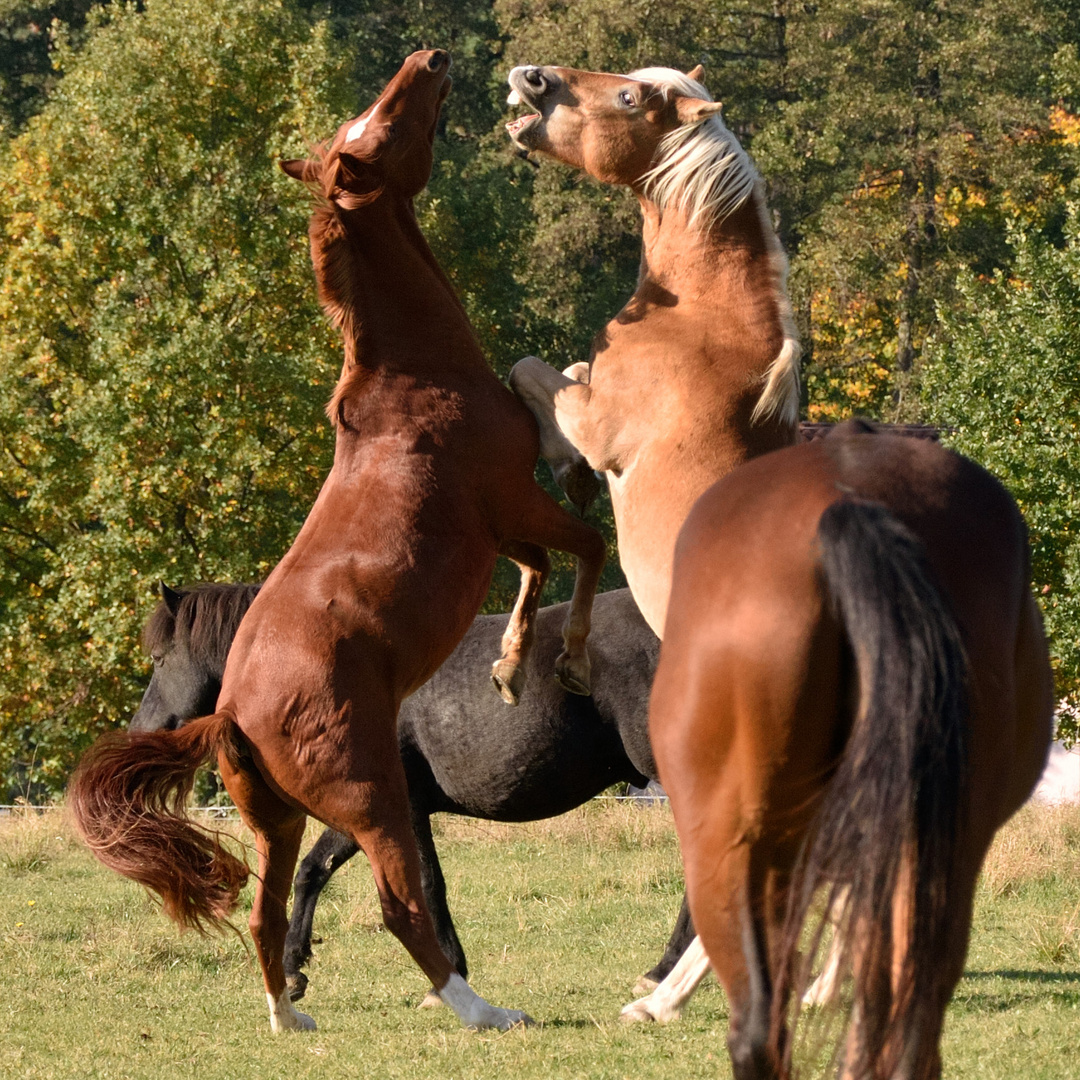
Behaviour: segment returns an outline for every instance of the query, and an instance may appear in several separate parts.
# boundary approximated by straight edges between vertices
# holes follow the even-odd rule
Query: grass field
[[[416,1011],[426,984],[401,947],[382,929],[369,870],[358,858],[332,882],[317,917],[318,944],[304,1007],[320,1023],[318,1033],[271,1036],[257,963],[243,939],[182,936],[158,913],[141,890],[99,867],[79,845],[61,813],[0,819],[0,1078],[130,1078],[224,1080],[361,1077],[413,1080],[730,1077],[725,1049],[726,1009],[723,993],[709,980],[680,1021],[663,1028],[622,1026],[617,1016],[638,974],[654,964],[671,928],[682,886],[668,811],[596,802],[555,822],[512,827],[445,817],[437,820],[439,843],[458,929],[471,961],[473,986],[495,1003],[528,1010],[540,1026],[501,1034],[465,1032],[446,1009]],[[1080,809],[1028,808],[1001,834],[984,873],[967,970],[950,1010],[945,1041],[945,1077],[1080,1079]]]

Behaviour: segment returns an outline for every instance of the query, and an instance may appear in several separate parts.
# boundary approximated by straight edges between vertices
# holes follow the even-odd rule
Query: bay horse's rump
[[[962,970],[975,878],[992,834],[1033,789],[1049,743],[1053,693],[1045,643],[1032,616],[1025,529],[1005,490],[982,469],[934,444],[871,433],[864,425],[849,425],[822,441],[759,458],[726,477],[699,500],[680,536],[668,623],[653,695],[650,725],[662,780],[669,792],[683,848],[691,912],[733,1008],[729,1044],[738,1078],[789,1076],[788,1009],[804,971],[794,969],[799,929],[817,885],[853,889],[843,928],[856,979],[856,1007],[844,1057],[844,1076],[935,1077],[943,1009]]]

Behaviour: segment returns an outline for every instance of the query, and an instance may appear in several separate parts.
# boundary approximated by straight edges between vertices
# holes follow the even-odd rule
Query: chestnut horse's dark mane
[[[163,600],[148,621],[143,633],[143,642],[147,652],[152,653],[174,641],[185,644],[195,663],[217,665],[225,655],[243,617],[261,587],[257,584],[199,584],[175,591],[180,597],[175,614]]]

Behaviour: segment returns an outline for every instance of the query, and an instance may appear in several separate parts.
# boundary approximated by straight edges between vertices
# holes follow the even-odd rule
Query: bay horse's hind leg
[[[770,1026],[773,992],[768,953],[769,928],[766,917],[766,872],[757,853],[737,827],[719,831],[708,830],[711,835],[703,840],[702,854],[709,864],[694,867],[690,856],[686,856],[688,876],[709,882],[698,890],[699,903],[691,892],[694,919],[713,969],[727,994],[730,1012],[728,1042],[735,1080],[776,1080],[780,1075],[776,1047],[770,1046]]]
[[[550,560],[545,549],[539,545],[522,541],[508,540],[500,548],[498,552],[516,562],[521,572],[521,582],[518,596],[502,639],[502,654],[492,667],[492,680],[499,693],[509,705],[517,706],[526,681],[525,663],[535,635],[535,619],[544,585],[550,572]]]
[[[255,834],[259,865],[255,894],[249,922],[249,927],[263,974],[272,1030],[315,1030],[316,1024],[310,1017],[297,1011],[291,1003],[283,963],[286,936],[288,929],[287,902],[307,816],[285,803],[266,783],[249,758],[235,768],[220,754],[219,768],[226,787],[243,820]]]

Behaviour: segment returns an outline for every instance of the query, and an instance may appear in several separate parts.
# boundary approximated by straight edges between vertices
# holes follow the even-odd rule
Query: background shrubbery
[[[940,423],[958,448],[990,466],[1015,492],[1032,527],[1035,577],[1049,624],[1062,694],[1075,699],[1080,682],[1077,402],[1080,365],[1080,6],[1074,2],[906,2],[748,5],[701,0],[440,0],[305,2],[301,0],[152,0],[136,5],[0,0],[0,788],[0,798],[59,790],[79,750],[100,730],[128,718],[147,675],[137,641],[158,581],[261,579],[294,536],[330,463],[331,439],[322,411],[340,363],[340,348],[316,308],[307,253],[305,195],[275,169],[276,158],[300,153],[366,104],[412,49],[439,44],[453,51],[455,84],[439,133],[435,176],[418,210],[499,372],[528,352],[562,363],[587,356],[589,339],[632,290],[639,255],[634,200],[548,163],[537,171],[514,157],[502,131],[506,72],[517,62],[553,62],[616,70],[704,62],[710,87],[766,177],[775,222],[792,259],[792,296],[805,345],[806,415],[817,420],[851,414]],[[500,570],[489,605],[502,606],[513,587],[513,574]]]

